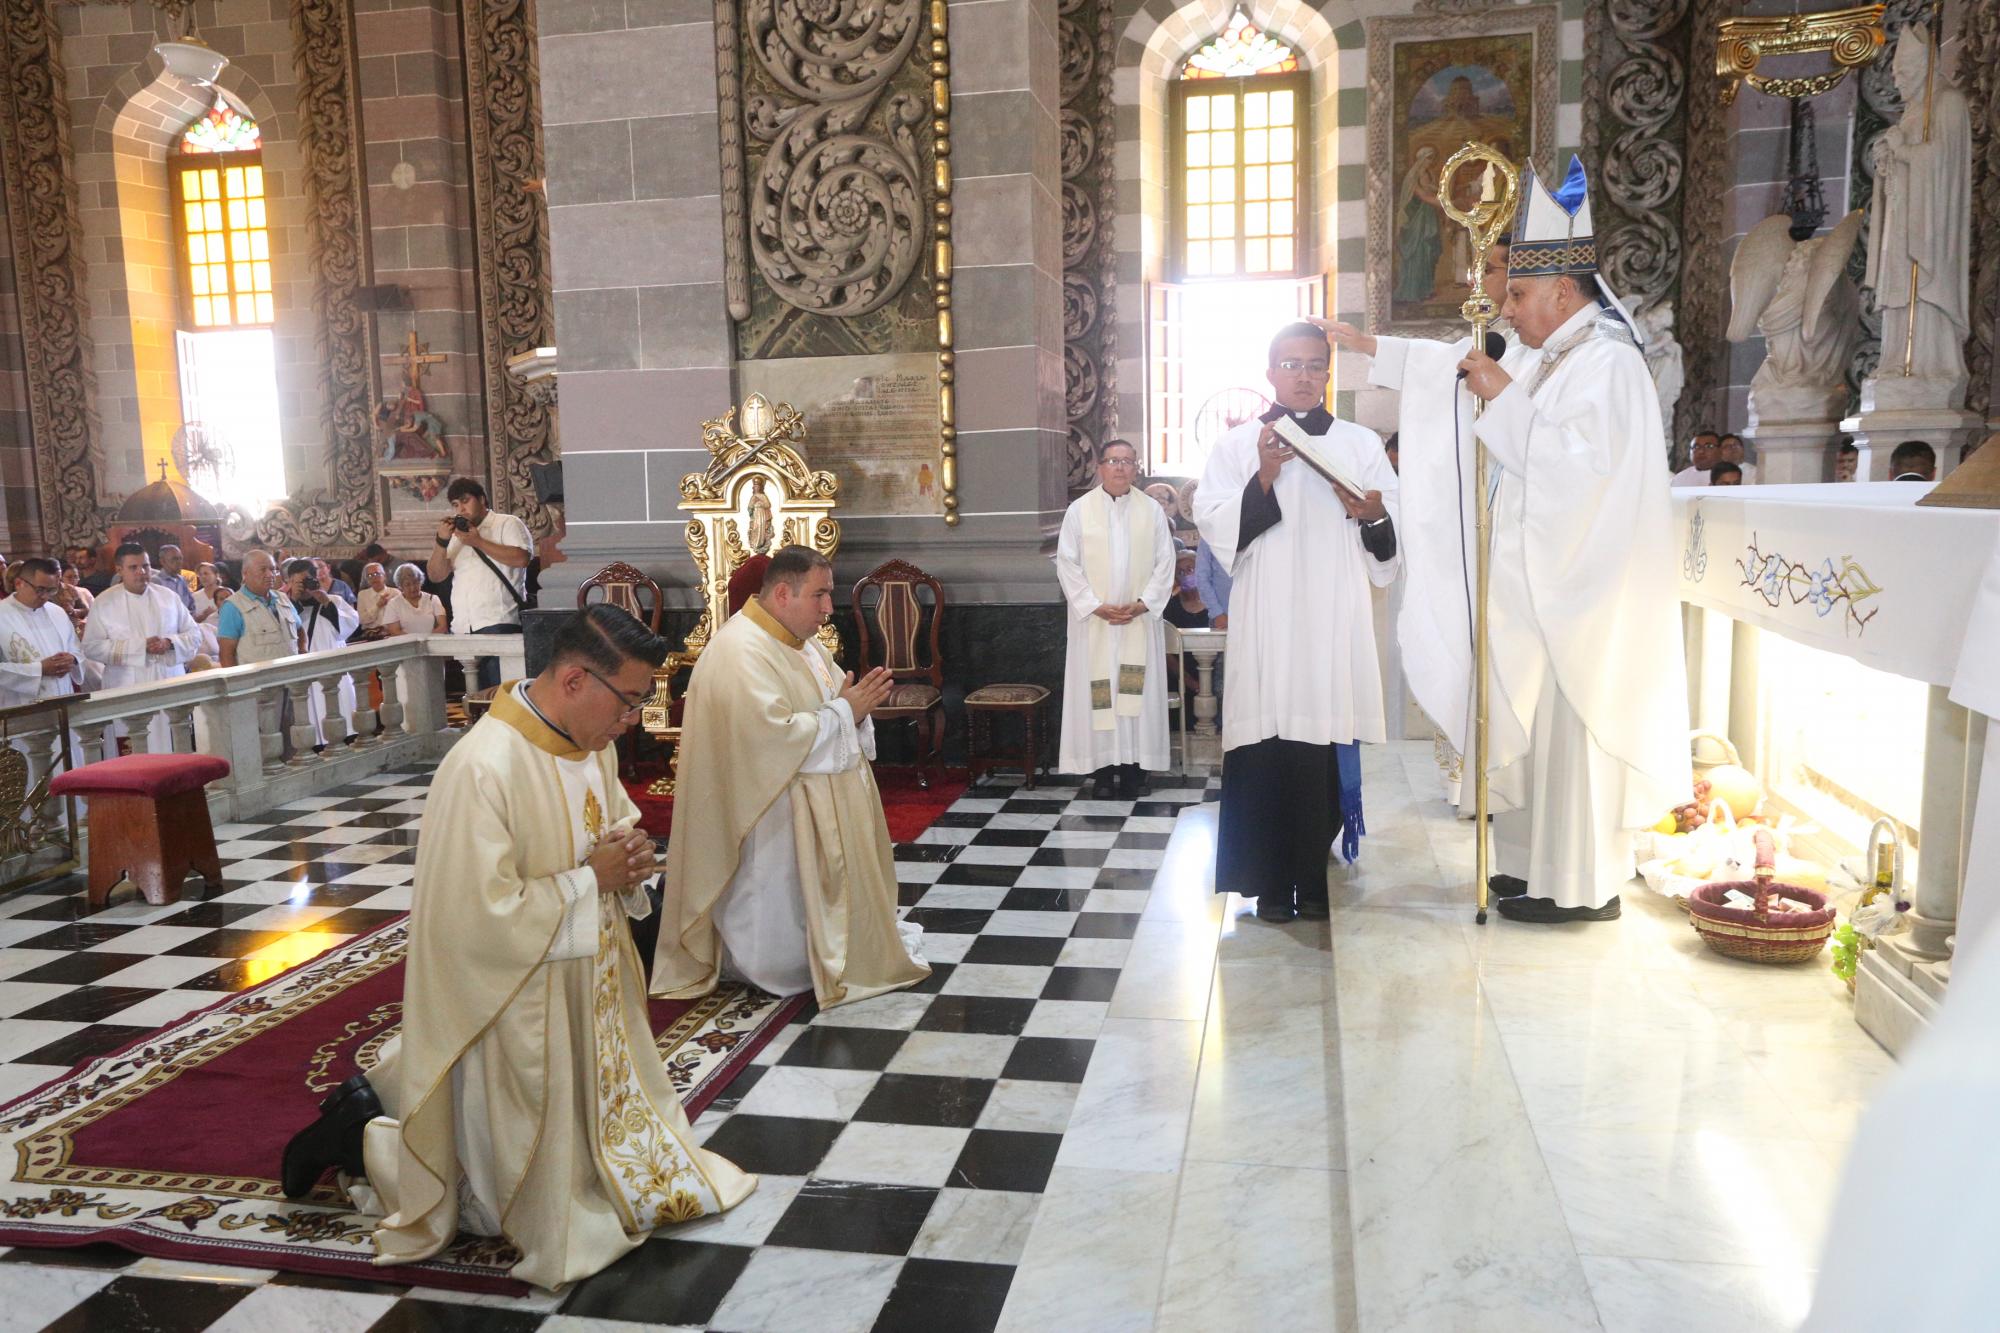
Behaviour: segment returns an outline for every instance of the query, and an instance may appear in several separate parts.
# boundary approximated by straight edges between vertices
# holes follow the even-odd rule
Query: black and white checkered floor
[[[142,1258],[110,1247],[0,1251],[0,1330],[451,1330],[603,1330],[631,1324],[740,1332],[991,1328],[997,1320],[1177,812],[1215,794],[1212,783],[1163,775],[1140,802],[1081,800],[1074,785],[977,786],[896,856],[907,918],[923,925],[932,975],[921,987],[801,1019],[781,1032],[696,1124],[711,1146],[763,1178],[756,1195],[730,1214],[676,1229],[565,1293],[511,1300]],[[0,899],[0,1097],[3,1101],[233,991],[255,985],[407,910],[427,773],[393,773],[271,811],[261,822],[218,827],[227,891],[156,909],[134,900],[88,915],[76,886]]]

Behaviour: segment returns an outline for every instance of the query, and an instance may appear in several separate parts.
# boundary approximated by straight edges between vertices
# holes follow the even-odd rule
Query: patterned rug
[[[919,786],[915,768],[901,765],[877,765],[874,771],[891,839],[897,843],[912,843],[969,789],[969,774],[962,768],[946,768],[928,790]],[[662,770],[642,766],[637,777],[625,781],[625,786],[640,811],[640,827],[658,839],[670,836],[674,798],[650,795],[648,788]]]
[[[452,1249],[421,1265],[375,1269],[369,1221],[351,1211],[330,1178],[308,1202],[285,1201],[275,1175],[286,1140],[315,1117],[317,1101],[362,1065],[400,1026],[405,922],[399,920],[113,1053],[92,1060],[0,1110],[0,1161],[13,1164],[0,1189],[0,1243],[51,1248],[106,1242],[152,1256],[518,1295],[529,1288],[505,1275],[517,1257],[505,1241],[464,1235]],[[650,1003],[657,1043],[690,1118],[700,1113],[810,997],[778,999],[747,988],[726,986],[701,1001]]]

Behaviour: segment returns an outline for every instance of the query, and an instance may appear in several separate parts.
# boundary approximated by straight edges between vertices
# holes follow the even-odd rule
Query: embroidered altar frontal
[[[13,1164],[0,1193],[0,1244],[59,1247],[105,1242],[150,1255],[416,1285],[515,1293],[529,1289],[506,1275],[518,1256],[504,1240],[469,1236],[422,1265],[375,1268],[370,1221],[353,1212],[330,1178],[304,1203],[285,1201],[276,1176],[282,1150],[291,1134],[315,1118],[318,1101],[364,1064],[399,1029],[406,922],[398,921],[75,1070],[0,1110],[0,1159]],[[689,1116],[698,1115],[805,1002],[726,985],[704,1000],[650,1003],[657,1045]]]

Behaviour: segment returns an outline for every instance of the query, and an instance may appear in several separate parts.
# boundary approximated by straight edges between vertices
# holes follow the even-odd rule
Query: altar
[[[1928,485],[1882,482],[1838,485],[1781,485],[1676,491],[1674,499],[1680,598],[1689,606],[1928,686],[1923,738],[1919,865],[1910,928],[1864,955],[1856,984],[1856,1020],[1892,1052],[1900,1052],[1941,1003],[1959,945],[1972,954],[2000,911],[2000,745],[1987,744],[2000,709],[2000,511],[1917,506]],[[1729,712],[1711,696],[1720,689],[1741,700],[1744,673],[1756,671],[1755,660],[1732,660],[1732,641],[1702,632],[1698,619],[1690,634],[1690,673],[1698,725]]]

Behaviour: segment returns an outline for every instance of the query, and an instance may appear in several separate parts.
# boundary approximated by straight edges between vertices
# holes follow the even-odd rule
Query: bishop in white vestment
[[[1597,277],[1583,169],[1575,162],[1558,198],[1527,173],[1521,219],[1513,232],[1506,313],[1520,338],[1499,361],[1465,347],[1365,335],[1333,325],[1337,342],[1375,356],[1371,382],[1400,390],[1405,526],[1412,575],[1398,627],[1413,693],[1460,753],[1470,755],[1472,669],[1470,535],[1474,437],[1486,444],[1493,463],[1490,616],[1493,674],[1490,774],[1500,912],[1516,920],[1550,922],[1614,918],[1634,869],[1631,831],[1649,825],[1690,790],[1684,662],[1672,560],[1666,456],[1656,394],[1624,309]],[[1489,403],[1475,423],[1470,395]]]
[[[511,1276],[551,1289],[596,1273],[644,1242],[656,1228],[729,1209],[748,1195],[757,1181],[698,1145],[650,1029],[643,971],[626,920],[651,912],[640,882],[652,871],[652,841],[635,830],[638,813],[617,778],[613,740],[637,719],[667,645],[623,611],[602,604],[578,613],[557,632],[548,667],[532,682],[504,684],[490,710],[440,763],[424,809],[409,930],[402,1029],[365,1073],[349,1080],[287,1148],[283,1183],[290,1197],[303,1197],[329,1166],[347,1170],[354,1203],[378,1222],[375,1263],[417,1262],[445,1250],[461,1231],[506,1237],[522,1252]]]
[[[715,633],[695,665],[684,706],[675,812],[663,887],[665,908],[656,945],[652,992],[671,999],[709,994],[726,972],[775,995],[812,991],[823,1009],[914,985],[931,971],[915,953],[918,928],[899,926],[892,847],[869,761],[875,751],[869,712],[887,696],[889,677],[880,669],[857,682],[844,678],[814,635],[831,611],[832,570],[824,555],[792,545],[773,554],[761,591]]]
[[[1162,507],[1132,485],[1137,473],[1137,451],[1125,440],[1109,440],[1098,447],[1099,485],[1070,504],[1061,527],[1054,561],[1069,613],[1058,772],[1096,775],[1099,796],[1138,796],[1142,770],[1161,771],[1171,766],[1162,614],[1173,591],[1176,556]]]
[[[1335,419],[1322,407],[1332,356],[1324,332],[1308,323],[1282,328],[1271,345],[1269,377],[1279,404],[1261,419],[1240,425],[1217,441],[1195,494],[1196,521],[1211,550],[1233,579],[1229,605],[1228,686],[1223,699],[1224,766],[1215,890],[1258,899],[1258,916],[1275,921],[1326,916],[1330,853],[1343,821],[1336,745],[1386,740],[1383,693],[1373,630],[1371,586],[1388,586],[1397,571],[1396,518],[1398,481],[1374,432]],[[1273,423],[1288,417],[1360,492],[1342,490],[1292,452]]]
[[[86,622],[82,643],[85,657],[102,664],[104,689],[180,677],[202,645],[201,634],[189,611],[172,592],[151,582],[150,558],[137,543],[124,543],[115,552],[117,580],[96,597]],[[170,753],[173,747],[165,712],[155,714],[148,728],[149,746],[154,753]],[[114,724],[122,735],[124,724]]]

